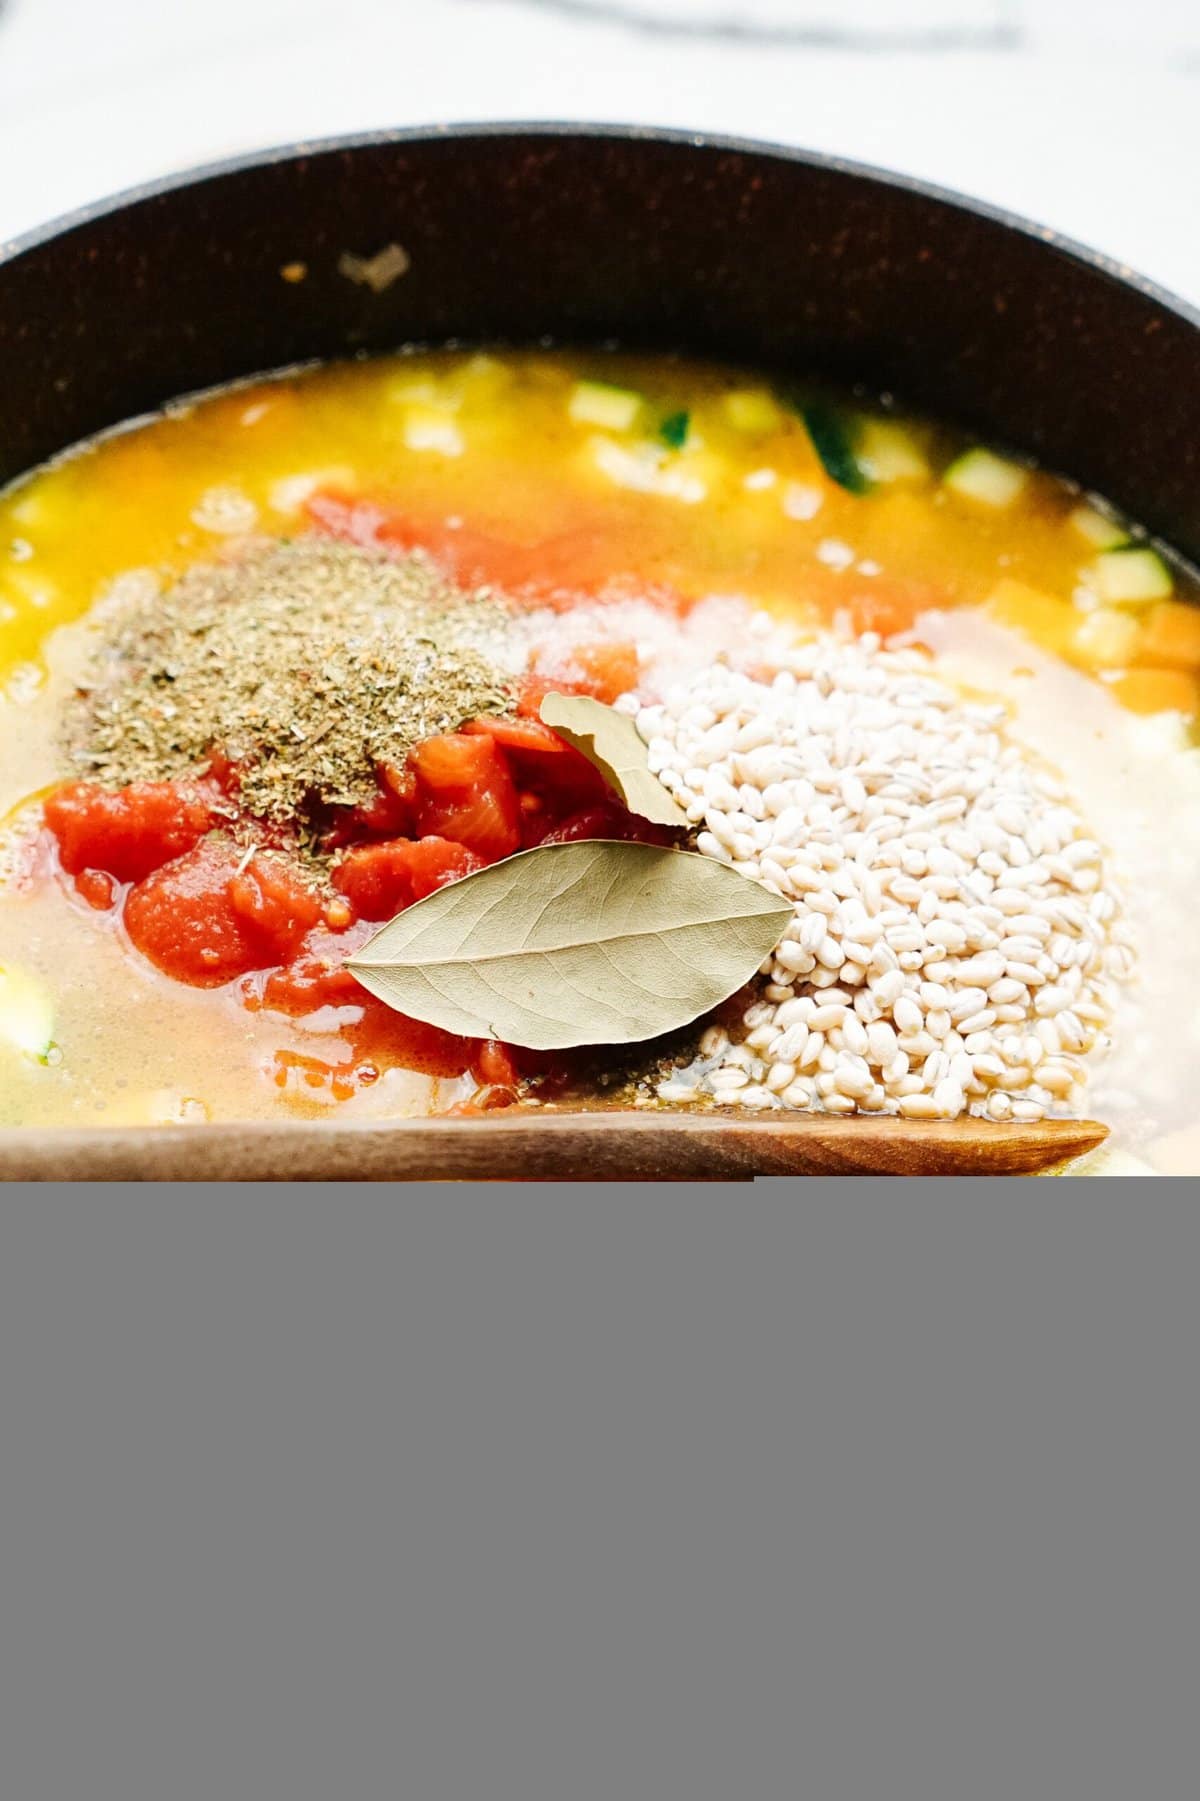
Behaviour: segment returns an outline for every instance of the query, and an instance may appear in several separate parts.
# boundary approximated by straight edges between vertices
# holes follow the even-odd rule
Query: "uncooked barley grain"
[[[635,717],[655,774],[667,783],[697,830],[696,848],[764,882],[793,903],[796,918],[762,970],[758,992],[732,1036],[711,1027],[701,1039],[701,1065],[670,1077],[664,1099],[712,1097],[749,1106],[896,1113],[915,1120],[973,1115],[1031,1122],[1050,1109],[1077,1111],[1086,1090],[1081,1055],[1106,1043],[1118,982],[1130,978],[1135,960],[1100,844],[1066,799],[1061,781],[1008,736],[1004,707],[964,696],[937,676],[931,658],[915,650],[883,650],[878,638],[798,640],[770,621],[760,621],[747,651],[676,678],[659,666],[660,697],[653,704],[619,703]]]

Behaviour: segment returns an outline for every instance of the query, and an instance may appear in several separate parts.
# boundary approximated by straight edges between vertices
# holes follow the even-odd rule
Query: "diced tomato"
[[[445,573],[466,589],[490,585],[533,598],[529,588],[537,566],[537,545],[524,545],[469,526],[398,519],[390,519],[380,530],[379,541],[395,551],[423,550],[436,561]]]
[[[404,839],[351,847],[333,873],[333,884],[347,897],[360,917],[372,921],[387,920],[413,902],[482,866],[481,860],[462,844],[431,835],[416,841]]]
[[[618,839],[624,836],[621,817],[616,808],[601,805],[571,814],[548,830],[538,841],[542,844],[556,844],[598,839]]]
[[[98,910],[108,910],[114,906],[120,890],[120,884],[105,871],[88,868],[75,877],[74,885],[77,892],[90,906]]]
[[[236,916],[258,933],[268,954],[262,966],[282,962],[295,954],[308,931],[322,921],[323,907],[319,894],[283,859],[255,856],[230,879],[227,890],[230,904]]]
[[[448,835],[471,850],[485,862],[494,862],[510,855],[521,847],[520,818],[515,788],[509,775],[507,787],[494,784],[468,790],[459,795],[443,791],[430,798],[422,808],[419,820],[423,834]]]
[[[412,763],[418,779],[418,824],[421,834],[453,839],[489,863],[517,851],[521,842],[519,798],[512,774],[501,750],[491,736],[455,733],[429,739],[412,753]]]
[[[469,1066],[474,1042],[402,1015],[366,990],[342,962],[373,933],[364,923],[338,939],[319,928],[310,933],[299,955],[288,965],[246,983],[243,998],[250,1010],[266,1009],[300,1019],[327,1007],[348,1010],[338,1030],[355,1064],[370,1063],[378,1070],[396,1066],[446,1078],[463,1074]]]
[[[383,502],[328,490],[316,493],[306,502],[306,511],[316,530],[362,545],[387,548],[399,554],[422,550],[462,587],[497,586],[523,601],[565,611],[583,599],[644,599],[677,614],[686,608],[686,599],[672,587],[640,570],[636,578],[621,566],[629,551],[603,511],[588,510],[577,524],[551,534],[520,539],[455,518],[415,515]]]
[[[945,597],[932,583],[898,577],[876,577],[863,581],[844,605],[836,610],[844,612],[849,628],[856,633],[876,633],[885,638],[911,631],[920,614],[941,604]]]
[[[394,1011],[383,1002],[360,988],[362,1012],[359,1022],[348,1028],[345,1034],[357,1058],[365,1058],[381,1067],[398,1066],[436,1077],[453,1077],[463,1074],[469,1066],[473,1041]]]
[[[127,895],[124,910],[124,924],[132,944],[158,968],[175,979],[197,986],[216,986],[263,964],[258,937],[250,922],[238,915],[231,904],[227,889],[240,861],[235,846],[216,840],[205,840],[189,853],[140,881]]]
[[[585,695],[609,704],[636,686],[641,668],[636,646],[627,641],[575,646],[566,659],[549,666],[537,666],[521,683],[517,706],[518,716],[538,718],[542,701],[549,692]]]
[[[299,1018],[326,1006],[340,1007],[360,1003],[365,992],[343,963],[374,934],[375,926],[361,921],[336,934],[321,924],[311,930],[288,964],[246,977],[242,987],[243,1002],[249,1010],[271,1009]]]
[[[466,587],[493,584],[513,588],[525,584],[531,569],[531,549],[477,529],[434,518],[419,519],[373,501],[323,490],[310,497],[304,508],[317,530],[360,545],[386,548],[399,554],[423,550],[450,576]]]
[[[468,733],[490,734],[501,745],[519,789],[519,809],[522,848],[531,848],[565,818],[593,805],[602,805],[610,791],[594,765],[538,719],[509,717],[502,720],[476,720],[463,729]]]
[[[206,779],[212,783],[226,796],[232,795],[237,787],[238,765],[231,760],[223,747],[215,746],[209,750],[206,761]]]
[[[572,653],[572,663],[579,668],[587,692],[597,699],[609,704],[636,686],[639,675],[639,660],[635,645],[627,641],[577,646]]]
[[[323,957],[312,951],[305,951],[289,965],[267,971],[261,986],[248,984],[244,999],[251,1011],[265,1008],[295,1017],[303,1017],[326,1006],[339,1007],[356,1005],[361,1002],[364,991],[351,972],[338,961]]]
[[[605,805],[594,806],[572,814],[556,823],[536,841],[542,844],[566,843],[602,839],[627,841],[667,847],[675,841],[670,829],[632,814],[617,803]]]
[[[311,1090],[327,1090],[334,1101],[348,1100],[360,1085],[362,1072],[351,1062],[334,1065],[324,1060],[286,1048],[278,1048],[274,1055],[274,1082],[281,1089],[307,1088]],[[378,1072],[371,1069],[369,1080],[376,1079]]]
[[[415,772],[406,765],[400,767],[390,764],[382,764],[379,769],[378,776],[382,788],[393,796],[398,804],[410,809],[415,808],[417,792]]]
[[[328,535],[364,546],[378,546],[380,529],[389,517],[385,510],[368,501],[333,491],[318,491],[305,502],[304,510],[317,528]]]
[[[43,803],[46,824],[57,840],[62,868],[74,876],[87,869],[102,870],[122,882],[137,881],[192,848],[219,818],[220,798],[213,788],[200,783],[164,782],[137,782],[115,792],[88,781],[61,786]]]
[[[398,792],[394,786],[381,784],[378,795],[369,803],[353,810],[354,824],[358,835],[393,837],[407,833],[411,828],[413,820],[413,802],[415,798],[415,781],[410,783],[410,792],[407,797]]]
[[[292,869],[272,859],[254,857],[246,866],[236,845],[214,838],[203,840],[189,852],[139,881],[126,896],[123,919],[131,943],[162,971],[177,980],[198,986],[216,986],[245,973],[287,961],[320,916],[320,900]]]
[[[420,744],[412,754],[412,767],[418,779],[418,805],[423,791],[464,788],[489,781],[502,760],[493,741],[486,737],[459,732],[432,737]]]
[[[337,1030],[347,1049],[349,1061],[335,1066],[287,1052],[277,1058],[277,1065],[286,1072],[280,1085],[301,1084],[328,1088],[336,1100],[345,1098],[382,1069],[403,1067],[437,1077],[456,1077],[470,1070],[492,1097],[488,1105],[507,1104],[516,1098],[522,1079],[536,1074],[544,1080],[555,1066],[547,1054],[522,1050],[493,1041],[467,1039],[397,1013],[359,984],[342,962],[370,936],[373,929],[361,921],[346,934],[336,937],[319,926],[309,933],[299,954],[285,967],[247,978],[243,986],[243,1003],[254,1012],[263,1009],[303,1018],[328,1007],[342,1010]]]
[[[584,692],[579,683],[564,677],[556,677],[541,672],[525,676],[519,686],[516,710],[519,717],[534,720],[539,719],[541,703],[549,693],[574,694]]]
[[[499,1040],[490,1039],[479,1042],[471,1062],[472,1072],[480,1083],[515,1089],[520,1081],[520,1074],[511,1049]]]
[[[325,849],[336,850],[365,838],[397,838],[411,835],[415,824],[416,780],[411,770],[385,765],[378,770],[378,790],[372,800],[360,806],[337,810],[332,825],[323,838]]]
[[[497,717],[483,716],[463,725],[462,730],[467,735],[488,735],[507,751],[561,754],[569,748],[564,740],[538,718],[509,716]]]

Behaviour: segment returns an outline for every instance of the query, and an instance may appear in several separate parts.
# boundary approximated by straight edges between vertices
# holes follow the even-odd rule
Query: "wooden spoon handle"
[[[622,1179],[732,1179],[803,1174],[994,1175],[1029,1174],[1068,1160],[1102,1143],[1108,1130],[1097,1122],[1048,1120],[1031,1126],[981,1121],[911,1122],[889,1117],[840,1118],[811,1114],[764,1118],[733,1110],[690,1115],[630,1110],[564,1112],[516,1108],[480,1116],[393,1121],[229,1123],[139,1130],[85,1128],[49,1131],[27,1128],[0,1131],[0,1179],[183,1180]]]

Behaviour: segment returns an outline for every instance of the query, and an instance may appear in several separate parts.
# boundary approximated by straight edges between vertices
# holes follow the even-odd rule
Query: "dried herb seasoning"
[[[509,711],[513,700],[507,607],[483,590],[471,594],[448,584],[426,557],[399,558],[314,537],[257,545],[227,560],[193,566],[167,592],[110,608],[105,639],[66,717],[66,749],[78,772],[110,785],[176,778],[196,770],[217,747],[236,767],[241,803],[259,818],[291,822],[318,805],[356,805],[372,798],[379,763],[401,764],[414,745],[476,716]]]

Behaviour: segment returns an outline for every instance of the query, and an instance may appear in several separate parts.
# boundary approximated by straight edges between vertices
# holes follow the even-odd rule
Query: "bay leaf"
[[[541,701],[540,712],[542,720],[590,761],[633,813],[659,824],[681,828],[688,824],[685,813],[650,770],[647,749],[632,718],[590,697],[549,693]]]
[[[638,1042],[687,1024],[716,1006],[753,976],[780,938],[793,912],[790,905],[762,885],[708,856],[627,842],[589,841],[536,847],[449,884],[398,914],[346,964],[361,984],[399,1012],[455,1033],[541,1049]]]

